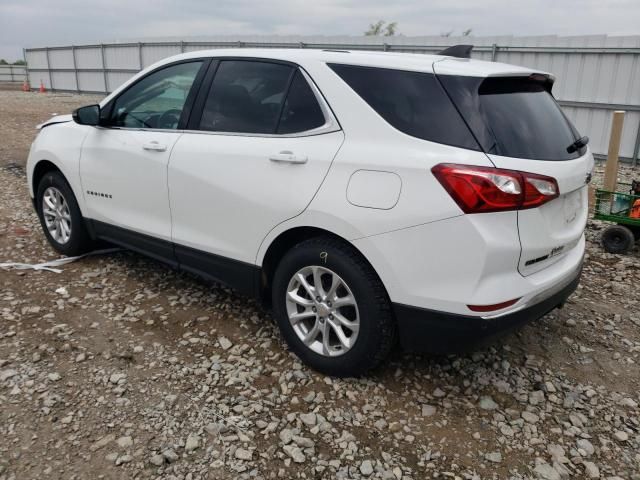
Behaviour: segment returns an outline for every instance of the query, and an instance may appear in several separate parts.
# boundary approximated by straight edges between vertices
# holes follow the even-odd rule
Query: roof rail
[[[451,46],[437,53],[437,55],[449,56],[453,57],[462,58],[470,58],[471,52],[473,48],[473,45],[468,45],[463,44]]]

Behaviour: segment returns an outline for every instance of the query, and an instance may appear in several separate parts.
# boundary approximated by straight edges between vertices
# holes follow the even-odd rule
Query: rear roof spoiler
[[[473,45],[467,45],[461,44],[463,45],[457,45],[451,46],[437,53],[437,55],[448,56],[459,58],[470,58],[471,52],[473,48]]]

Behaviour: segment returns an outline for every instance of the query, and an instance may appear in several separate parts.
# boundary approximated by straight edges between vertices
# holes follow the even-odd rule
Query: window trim
[[[194,57],[164,64],[157,67],[135,81],[108,102],[101,110],[101,116],[99,128],[114,130],[139,131],[162,132],[183,132],[191,115],[198,93],[202,87],[205,75],[209,68],[212,60],[211,57]],[[142,81],[152,75],[160,71],[177,65],[198,62],[203,62],[193,82],[184,104],[178,124],[178,128],[174,129],[163,129],[144,127],[127,127],[117,126],[101,123],[104,121],[111,118],[116,101],[123,95]],[[102,112],[104,112],[104,119],[102,113]]]
[[[325,98],[309,74],[300,65],[293,62],[261,57],[248,57],[222,56],[220,57],[211,57],[211,63],[208,69],[206,77],[200,86],[199,92],[186,127],[182,132],[187,133],[217,135],[249,137],[268,138],[290,138],[314,136],[343,130]],[[319,105],[325,120],[324,125],[305,131],[286,134],[268,133],[233,132],[202,130],[198,128],[201,120],[207,98],[219,66],[224,61],[246,61],[286,65],[292,67],[293,71],[287,89],[287,93],[295,72],[299,71],[311,89]]]

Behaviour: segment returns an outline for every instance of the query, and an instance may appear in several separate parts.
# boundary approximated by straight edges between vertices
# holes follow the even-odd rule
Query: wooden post
[[[614,111],[612,119],[610,138],[607,158],[604,175],[604,189],[610,191],[616,191],[617,185],[619,151],[623,126],[625,111]]]

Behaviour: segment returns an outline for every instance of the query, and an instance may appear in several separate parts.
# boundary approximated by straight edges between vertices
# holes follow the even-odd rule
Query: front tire
[[[376,367],[388,356],[396,340],[396,329],[389,298],[382,283],[373,269],[351,245],[336,239],[320,237],[302,242],[290,250],[281,260],[275,272],[272,291],[274,313],[282,334],[292,351],[308,366],[323,373],[338,377],[359,376]]]
[[[36,192],[36,206],[39,219],[46,237],[51,246],[58,252],[67,256],[76,256],[91,250],[93,243],[87,231],[76,199],[68,183],[62,174],[56,171],[46,173],[39,182]]]

